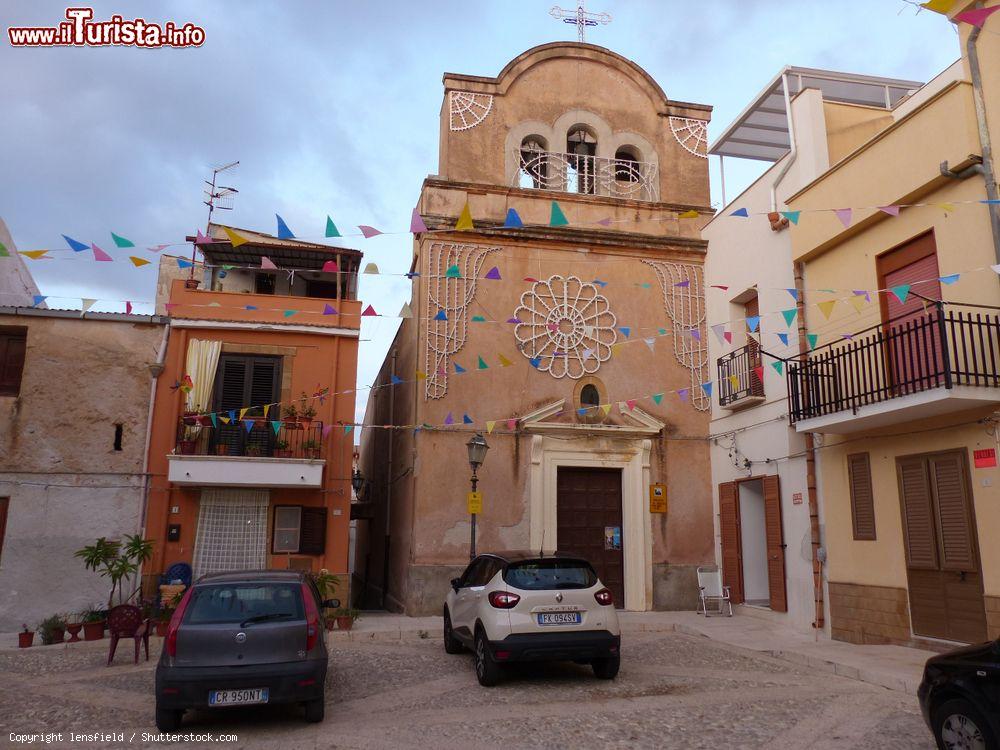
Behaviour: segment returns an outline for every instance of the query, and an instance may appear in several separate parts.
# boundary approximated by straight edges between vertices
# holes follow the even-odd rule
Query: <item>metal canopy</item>
[[[784,156],[790,149],[783,80],[787,80],[790,98],[806,88],[820,89],[826,101],[872,106],[889,110],[908,94],[923,86],[921,82],[789,66],[777,75],[710,147],[708,153],[720,156],[728,156],[774,162]]]
[[[198,246],[209,265],[255,266],[260,264],[262,256],[266,256],[282,269],[310,270],[320,271],[325,261],[334,260],[339,256],[345,259],[352,258],[360,260],[362,253],[354,249],[326,245],[294,239],[280,239],[267,234],[233,227],[228,227],[247,239],[247,243],[233,248],[221,225],[212,223],[209,228],[209,236],[215,242]],[[194,241],[194,237],[188,237],[188,241]]]

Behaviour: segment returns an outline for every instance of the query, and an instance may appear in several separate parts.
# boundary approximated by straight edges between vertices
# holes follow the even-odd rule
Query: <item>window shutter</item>
[[[940,542],[940,556],[941,568],[945,570],[970,571],[978,569],[970,520],[962,455],[957,453],[933,456],[929,460],[934,491]]]
[[[223,411],[242,408],[245,404],[244,395],[248,361],[243,357],[223,355],[220,362],[218,378],[218,384],[216,389],[217,409]]]
[[[278,388],[279,360],[271,358],[256,358],[252,360],[252,369],[249,380],[249,391],[248,406],[261,406],[265,404],[273,403],[278,400]]]
[[[303,507],[302,509],[299,554],[319,555],[325,552],[327,508]]]
[[[869,453],[860,453],[847,456],[854,540],[876,540],[876,531],[870,463]]]
[[[26,351],[26,329],[9,329],[0,332],[0,395],[15,396],[19,394]]]
[[[930,487],[928,479],[926,461],[922,458],[898,458],[898,468],[903,516],[905,526],[906,556],[910,568],[937,570],[937,542],[935,535]]]
[[[779,480],[777,476],[765,476],[762,481],[764,500],[768,583],[770,600],[769,606],[772,611],[787,612],[787,598],[785,574],[785,548],[783,537]]]
[[[730,587],[731,600],[735,603],[740,603],[744,600],[742,580],[742,567],[740,549],[740,533],[736,485],[735,481],[719,484],[719,508],[723,583]]]

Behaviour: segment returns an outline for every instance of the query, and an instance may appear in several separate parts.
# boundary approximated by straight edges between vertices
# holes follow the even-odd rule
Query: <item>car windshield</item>
[[[509,586],[525,590],[572,589],[589,588],[596,583],[597,577],[590,565],[583,561],[569,560],[537,560],[511,564],[505,572],[504,579]]]
[[[196,587],[184,619],[186,624],[205,624],[263,622],[272,620],[305,619],[300,585],[294,583],[266,582],[204,585]]]

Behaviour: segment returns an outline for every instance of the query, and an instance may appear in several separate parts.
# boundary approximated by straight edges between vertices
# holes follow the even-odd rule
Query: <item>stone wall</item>
[[[859,644],[882,644],[913,645],[909,619],[907,594],[906,589],[835,582],[831,581],[829,585],[831,634],[834,639]]]

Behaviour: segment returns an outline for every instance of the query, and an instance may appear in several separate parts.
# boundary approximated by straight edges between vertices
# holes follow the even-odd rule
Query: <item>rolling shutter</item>
[[[727,482],[719,485],[719,506],[721,549],[723,583],[730,588],[731,599],[733,603],[742,603],[744,599],[742,575],[742,566],[740,548],[740,532],[736,482]]]
[[[780,612],[787,612],[787,600],[785,574],[785,558],[782,523],[779,480],[777,476],[765,476],[762,481],[763,487],[765,518],[767,562],[767,569],[770,599],[770,610]]]
[[[327,509],[314,507],[302,507],[299,553],[304,554],[317,555],[325,553]]]
[[[906,557],[909,568],[932,570],[938,569],[937,546],[933,519],[932,501],[925,461],[921,458],[903,458],[898,460],[898,467],[906,545]]]
[[[870,458],[868,453],[860,453],[847,456],[853,530],[853,539],[858,540],[876,540],[876,531],[870,463]]]
[[[936,505],[938,533],[940,538],[940,566],[941,570],[973,571],[978,569],[969,514],[961,454],[951,453],[931,457],[929,461]]]

